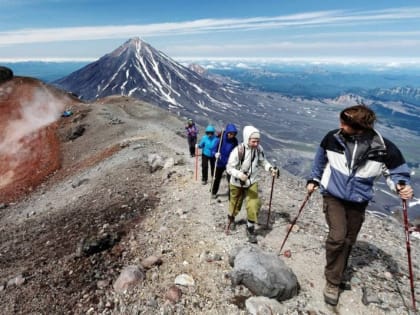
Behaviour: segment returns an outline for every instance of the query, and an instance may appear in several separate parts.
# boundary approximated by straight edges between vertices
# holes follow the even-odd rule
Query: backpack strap
[[[244,160],[245,154],[245,145],[242,143],[238,145],[238,157],[240,164],[241,166]],[[257,150],[258,158],[259,158],[261,153],[262,153],[264,157],[264,155],[263,151],[261,149],[260,145],[258,145]],[[255,157],[254,155],[253,160]]]

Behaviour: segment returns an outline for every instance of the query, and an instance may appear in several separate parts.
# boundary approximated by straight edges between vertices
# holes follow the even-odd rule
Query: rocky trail
[[[217,200],[210,199],[210,184],[201,185],[200,176],[195,180],[195,158],[189,158],[186,141],[183,135],[183,121],[147,104],[127,98],[109,98],[92,104],[75,106],[73,119],[61,122],[59,131],[63,144],[62,168],[28,196],[16,203],[2,204],[0,214],[0,314],[249,314],[244,302],[253,295],[244,285],[231,286],[229,257],[237,247],[249,246],[245,232],[245,208],[240,213],[236,230],[228,235],[224,233],[228,207],[227,184],[223,179]],[[290,251],[290,258],[278,253],[290,221],[295,217],[306,195],[303,181],[284,172],[274,183],[270,225],[266,227],[271,185],[270,174],[263,174],[259,193],[263,201],[258,228],[258,247],[265,251],[277,254],[296,275],[300,285],[298,295],[279,304],[276,312],[280,314],[407,314],[411,303],[403,225],[393,218],[382,219],[368,214],[350,261],[349,283],[351,288],[342,292],[338,307],[327,306],[322,298],[324,255],[324,243],[327,231],[322,211],[321,197],[317,194],[312,195],[283,248]],[[420,293],[419,239],[412,237],[412,251],[417,301]],[[126,289],[119,280],[120,273],[127,267],[134,269],[138,282]],[[68,137],[83,124],[85,133],[70,141]]]

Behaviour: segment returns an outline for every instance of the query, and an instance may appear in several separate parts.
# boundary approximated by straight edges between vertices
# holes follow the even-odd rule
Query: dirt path
[[[228,263],[229,253],[237,246],[249,245],[245,233],[245,212],[243,208],[237,219],[241,223],[236,230],[227,237],[224,232],[228,203],[226,192],[226,181],[222,182],[220,190],[222,194],[217,200],[210,200],[209,185],[201,186],[200,179],[195,182],[194,169],[194,159],[187,159],[186,167],[176,168],[177,172],[163,186],[166,198],[162,198],[158,208],[145,219],[144,224],[148,228],[137,235],[143,251],[138,256],[160,255],[164,262],[158,269],[149,273],[150,277],[144,286],[130,296],[141,301],[129,299],[120,305],[120,311],[129,313],[163,311],[192,314],[246,314],[243,301],[252,294],[244,287],[231,288],[228,274],[232,269]],[[304,313],[319,314],[401,314],[406,312],[405,302],[409,304],[409,293],[406,279],[399,274],[395,270],[406,270],[401,235],[395,228],[395,222],[382,220],[369,216],[360,236],[360,241],[354,250],[352,269],[352,290],[342,292],[339,306],[334,308],[327,306],[323,301],[322,291],[325,281],[323,276],[324,258],[324,244],[327,230],[321,210],[321,201],[319,195],[314,195],[309,201],[295,229],[290,235],[285,248],[290,250],[293,255],[289,258],[282,257],[297,275],[301,288],[299,295],[291,300],[283,302],[288,314]],[[285,236],[288,223],[296,214],[305,197],[304,182],[284,174],[275,183],[274,195],[272,205],[272,227],[267,230],[263,224],[258,231],[259,246],[268,251],[279,252],[280,246]],[[183,294],[181,302],[173,306],[166,302],[162,298],[177,276],[184,273],[192,276],[195,281],[194,287],[182,288]],[[271,183],[271,176],[264,176],[260,186],[263,205],[260,215],[260,222],[266,222]],[[365,289],[377,291],[381,303],[364,305],[362,300]],[[380,231],[385,238],[377,240],[374,236],[375,230]],[[404,292],[403,299],[400,290]]]

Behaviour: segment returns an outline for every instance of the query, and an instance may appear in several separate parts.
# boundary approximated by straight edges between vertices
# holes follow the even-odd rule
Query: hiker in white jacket
[[[263,168],[267,171],[271,172],[272,176],[278,176],[279,170],[271,165],[265,157],[263,149],[260,143],[260,133],[258,129],[252,126],[245,126],[243,130],[243,143],[239,144],[231,153],[226,168],[227,173],[231,175],[230,185],[230,195],[227,233],[229,232],[229,228],[234,221],[242,206],[243,199],[246,198],[247,221],[247,233],[249,241],[253,243],[257,242],[255,231],[255,224],[257,221],[258,213],[261,206],[261,202],[258,195],[258,188],[259,168]]]

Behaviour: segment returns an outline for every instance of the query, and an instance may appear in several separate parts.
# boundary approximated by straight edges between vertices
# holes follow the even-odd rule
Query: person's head
[[[231,139],[235,138],[237,134],[237,130],[234,124],[227,124],[225,131],[227,139]]]
[[[340,127],[345,133],[350,135],[363,133],[364,132],[373,129],[376,118],[375,112],[365,105],[357,105],[346,108],[340,112]]]
[[[205,130],[205,134],[209,136],[213,136],[214,135],[216,131],[214,127],[212,125],[208,125]]]
[[[188,119],[187,123],[188,123],[189,126],[193,125],[193,120],[192,119]]]
[[[232,139],[236,137],[237,133],[235,132],[227,132],[227,137],[228,139]]]
[[[243,135],[244,143],[245,143],[251,148],[257,148],[260,142],[260,131],[256,128],[252,126],[245,126],[243,130]]]

